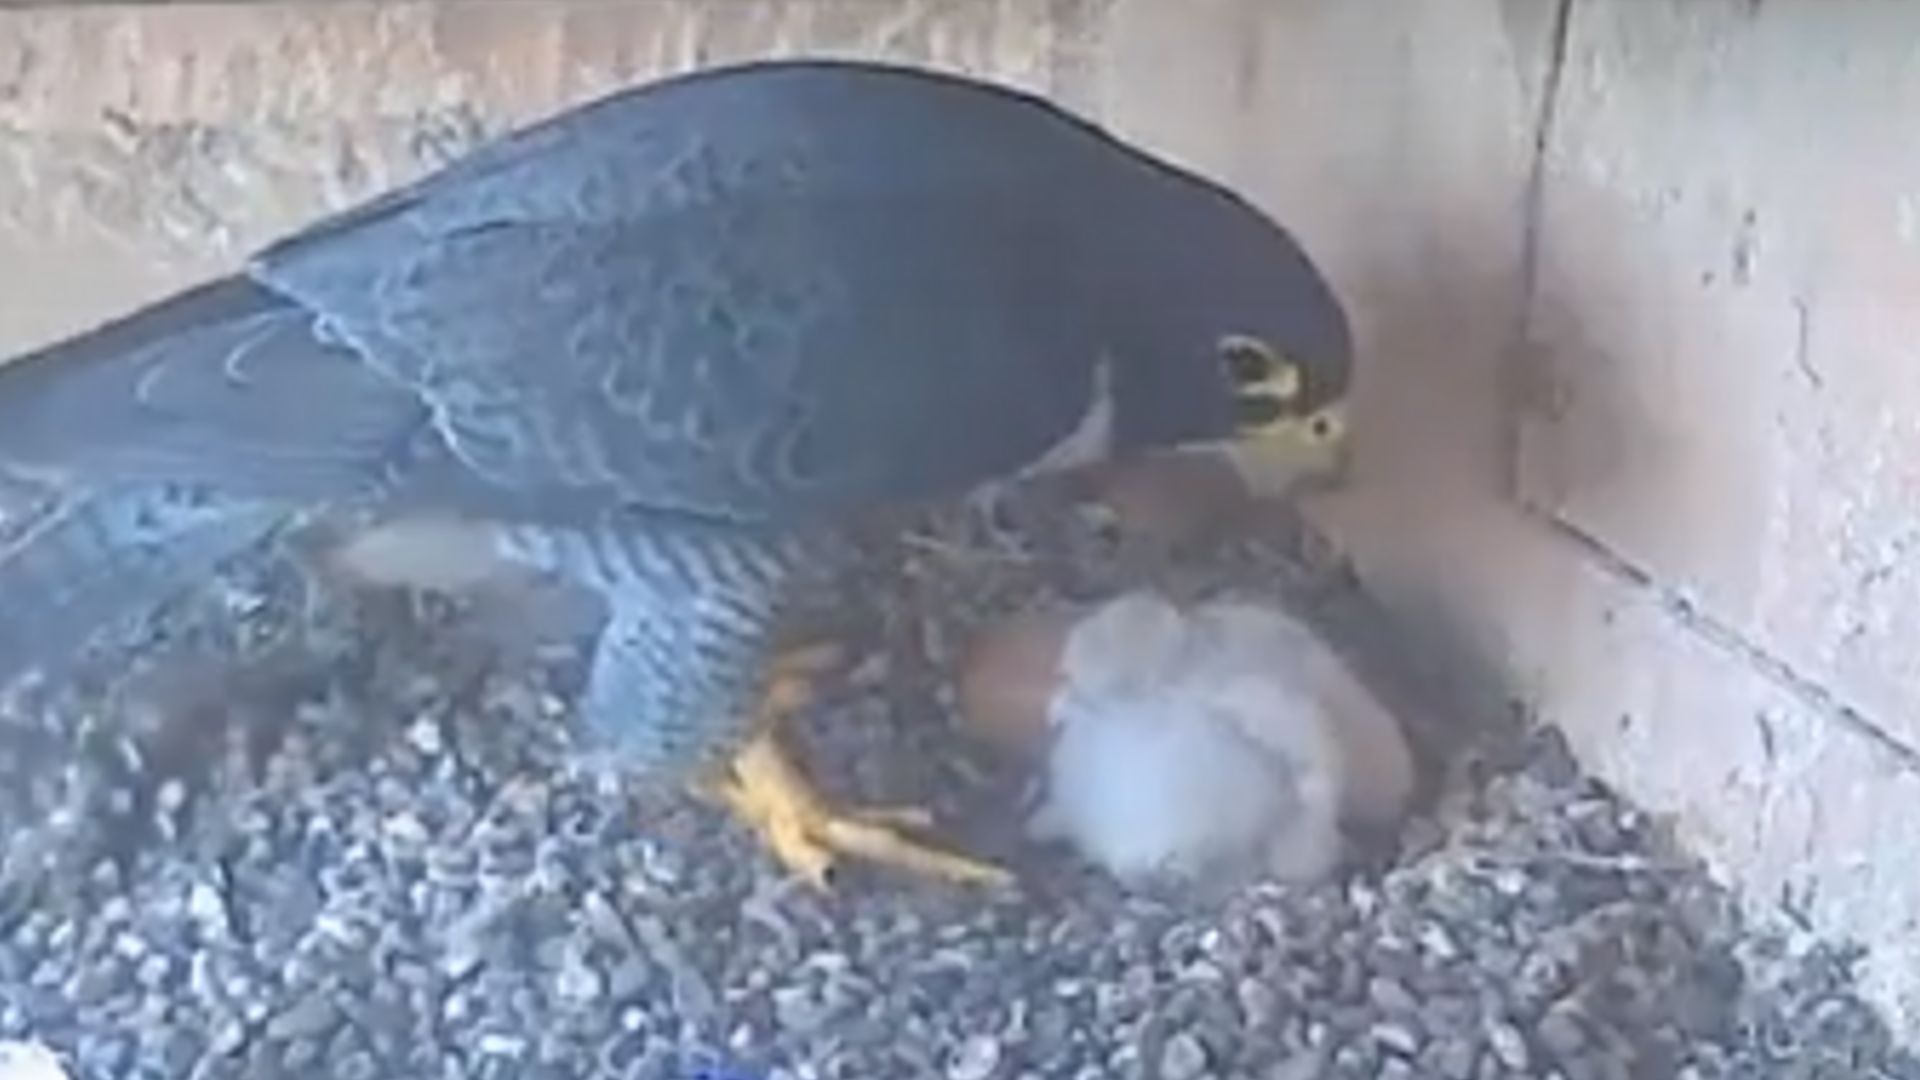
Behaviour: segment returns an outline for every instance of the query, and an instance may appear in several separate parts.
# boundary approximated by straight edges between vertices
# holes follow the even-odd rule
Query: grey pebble
[[[79,972],[69,980],[65,991],[75,1005],[85,1007],[96,1005],[117,994],[127,983],[125,970],[119,961],[111,959],[102,959],[93,966]]]
[[[1462,1037],[1450,1037],[1430,1048],[1426,1059],[1433,1071],[1446,1080],[1473,1080],[1480,1057],[1479,1051],[1473,1043]]]
[[[1368,997],[1375,1006],[1390,1014],[1407,1015],[1417,1013],[1420,1008],[1420,1001],[1399,981],[1391,978],[1375,977],[1368,983]]]
[[[589,1005],[599,1000],[606,988],[606,980],[590,963],[575,950],[570,949],[558,972],[554,976],[556,993],[561,999],[577,1005]]]
[[[322,1045],[316,1040],[304,1038],[296,1038],[286,1044],[280,1059],[280,1065],[288,1074],[299,1075],[311,1072],[324,1051]]]
[[[1263,1028],[1279,1022],[1281,1008],[1280,997],[1270,985],[1260,979],[1245,979],[1240,982],[1236,989],[1242,1024],[1250,1028]]]
[[[1161,1049],[1159,1059],[1159,1075],[1165,1080],[1195,1080],[1208,1070],[1210,1062],[1208,1052],[1199,1039],[1187,1032],[1177,1032],[1167,1038]]]
[[[1336,1071],[1348,1074],[1370,1075],[1376,1068],[1379,1062],[1379,1055],[1370,1044],[1351,1043],[1337,1048],[1332,1055],[1331,1063]]]
[[[1587,1045],[1586,1035],[1579,1020],[1575,1017],[1572,1009],[1558,1006],[1549,1010],[1536,1025],[1536,1032],[1542,1044],[1555,1055],[1564,1059],[1575,1058]]]
[[[1419,1053],[1422,1045],[1420,1037],[1406,1025],[1398,1023],[1377,1023],[1372,1026],[1369,1033],[1375,1042],[1386,1049],[1404,1057],[1413,1057]]]
[[[1002,1059],[1002,1048],[999,1039],[991,1035],[973,1035],[964,1039],[948,1063],[945,1071],[947,1080],[991,1080],[999,1071]]]
[[[225,1056],[234,1054],[246,1045],[248,1036],[246,1025],[235,1017],[221,1020],[214,1028],[210,1048],[215,1055]]]
[[[131,1040],[115,1035],[90,1035],[81,1038],[76,1055],[81,1071],[87,1075],[111,1076],[121,1073],[131,1064],[134,1054],[134,1048]]]
[[[136,978],[141,987],[150,991],[159,989],[173,977],[176,967],[173,957],[160,953],[155,953],[141,961],[136,973]]]
[[[1496,1021],[1487,1027],[1487,1037],[1494,1054],[1507,1068],[1523,1071],[1530,1067],[1531,1057],[1525,1038],[1516,1027],[1503,1021]]]
[[[473,1046],[481,1057],[508,1059],[519,1059],[529,1050],[527,1040],[521,1036],[496,1031],[481,1034]]]
[[[272,1017],[267,1023],[266,1030],[269,1037],[281,1041],[318,1038],[330,1032],[340,1019],[340,1012],[325,992],[313,990],[298,999],[289,1007]]]
[[[380,1075],[379,1065],[372,1055],[364,1051],[354,1051],[338,1059],[332,1067],[331,1076],[338,1080],[373,1080]]]
[[[1406,1060],[1395,1058],[1390,1058],[1382,1063],[1374,1075],[1377,1080],[1415,1080],[1417,1074],[1412,1066]]]
[[[1262,1080],[1320,1080],[1325,1074],[1329,1056],[1321,1050],[1306,1049],[1292,1053],[1272,1066]]]
[[[625,1000],[639,993],[650,984],[651,972],[647,965],[636,957],[629,956],[622,958],[612,966],[607,975],[606,986],[608,995],[616,1000]]]
[[[772,993],[775,1019],[784,1029],[801,1034],[809,1034],[819,1029],[834,1015],[834,1008],[813,988],[806,986],[789,986],[775,989]]]

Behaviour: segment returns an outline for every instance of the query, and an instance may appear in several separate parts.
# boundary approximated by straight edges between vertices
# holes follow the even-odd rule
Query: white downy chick
[[[1384,822],[1398,819],[1412,790],[1412,761],[1395,721],[1312,630],[1276,609],[1246,603],[1214,602],[1185,613],[1155,594],[1136,591],[1108,603],[1077,623],[1068,633],[1049,715],[1055,738],[1047,765],[1048,799],[1032,822],[1036,835],[1063,838],[1124,882],[1232,880],[1249,873],[1310,882],[1331,874],[1343,856],[1342,820]]]
[[[48,1048],[38,1043],[7,1040],[0,1042],[0,1080],[68,1080],[68,1075],[56,1054]]]

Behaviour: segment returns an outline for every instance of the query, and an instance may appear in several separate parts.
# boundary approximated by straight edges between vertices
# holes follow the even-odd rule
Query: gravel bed
[[[1844,953],[1744,927],[1728,899],[1645,818],[1578,773],[1561,744],[1494,707],[1463,719],[1418,717],[1414,735],[1443,765],[1424,809],[1395,849],[1336,884],[1302,890],[1260,886],[1201,896],[1125,896],[1063,855],[1018,841],[1019,774],[958,745],[946,676],[968,628],[1046,592],[1088,596],[1145,577],[1191,593],[1229,586],[1281,593],[1381,667],[1397,662],[1384,631],[1326,557],[1289,528],[1178,554],[1118,549],[1078,516],[1032,499],[930,520],[845,592],[868,657],[799,727],[822,785],[849,797],[931,799],[952,837],[1019,868],[1021,891],[989,898],[858,872],[827,897],[779,881],[741,833],[712,813],[577,763],[567,740],[568,703],[580,676],[570,605],[504,597],[466,605],[316,587],[294,552],[262,553],[48,683],[19,689],[0,715],[0,1039],[33,1039],[58,1051],[75,1080],[112,1077],[557,1078],[1261,1078],[1920,1078],[1918,1066],[1851,993]]]

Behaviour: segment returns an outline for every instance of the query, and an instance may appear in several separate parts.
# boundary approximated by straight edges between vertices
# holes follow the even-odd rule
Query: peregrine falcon
[[[318,506],[375,506],[387,519],[458,522],[500,559],[598,591],[607,609],[580,706],[583,721],[639,773],[695,783],[749,821],[785,867],[818,883],[849,853],[960,881],[1001,881],[998,869],[909,840],[925,813],[836,809],[810,787],[774,734],[835,650],[818,642],[789,649],[785,622],[800,575],[845,557],[847,525],[878,508],[919,505],[1034,472],[1153,453],[1218,450],[1278,485],[1333,470],[1341,457],[1351,349],[1347,319],[1334,293],[1290,234],[1226,189],[1153,158],[1039,98],[966,78],[863,62],[781,61],[710,70],[626,90],[503,137],[433,174],[270,244],[237,273],[0,368],[0,466],[56,486],[63,508],[0,555],[0,676],[70,653],[109,620],[150,608],[221,561]]]

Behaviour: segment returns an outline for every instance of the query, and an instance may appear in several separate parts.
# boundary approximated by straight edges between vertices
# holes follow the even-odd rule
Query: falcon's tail
[[[200,483],[224,492],[287,500],[325,498],[362,491],[388,472],[426,416],[417,395],[363,363],[355,353],[327,339],[315,314],[244,278],[235,277],[189,290],[117,322],[14,360],[0,362],[0,461],[82,489],[175,482]]]
[[[227,559],[265,539],[286,516],[286,511],[264,503],[211,500],[176,488],[152,487],[122,490],[82,499],[56,511],[0,554],[0,685],[32,668],[66,661],[97,632],[122,617],[149,610],[202,580]]]

